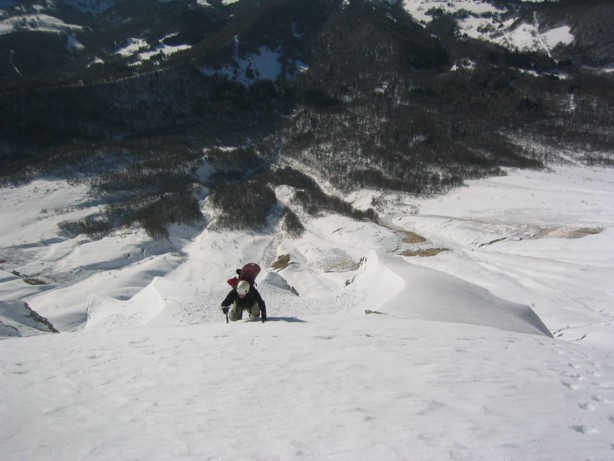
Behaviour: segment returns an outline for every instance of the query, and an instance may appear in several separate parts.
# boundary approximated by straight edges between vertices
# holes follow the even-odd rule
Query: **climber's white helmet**
[[[237,293],[241,296],[245,296],[249,291],[250,289],[250,285],[248,281],[242,280],[237,285],[236,289]]]

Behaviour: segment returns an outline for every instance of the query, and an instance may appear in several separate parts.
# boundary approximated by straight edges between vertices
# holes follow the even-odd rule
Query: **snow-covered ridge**
[[[364,267],[358,272],[354,283],[342,290],[342,296],[356,304],[345,306],[337,305],[333,312],[346,309],[351,312],[374,311],[387,314],[397,318],[459,323],[478,325],[509,331],[552,336],[546,326],[530,308],[498,298],[482,288],[440,272],[412,265],[396,257],[392,257],[372,251],[363,259]],[[142,325],[175,323],[185,312],[185,307],[194,303],[198,296],[198,289],[192,285],[156,277],[150,284],[129,300],[123,301],[91,295],[88,299],[87,316],[87,328],[98,327],[113,328]],[[288,316],[296,315],[295,309],[281,307],[298,301],[291,291],[277,289],[280,285],[264,286],[272,281],[264,275],[261,287],[268,294],[275,314]],[[327,302],[318,298],[310,300],[312,304]],[[305,309],[309,303],[302,302]]]
[[[371,295],[369,301],[360,303],[366,307],[371,306],[378,311],[398,318],[450,322],[486,326],[503,330],[552,336],[549,330],[531,308],[501,299],[484,289],[444,273],[409,264],[400,259],[371,252],[367,257],[367,266],[364,273],[357,277],[356,284]],[[382,292],[390,294],[391,298],[382,302]]]
[[[527,305],[537,314],[551,331],[577,338],[585,334],[568,326],[597,322],[594,311],[584,309],[585,302],[607,311],[607,294],[601,292],[613,263],[607,257],[613,216],[609,196],[612,186],[605,174],[575,168],[558,174],[524,173],[478,182],[483,185],[459,190],[440,206],[438,200],[414,201],[406,198],[390,200],[397,217],[385,218],[399,228],[413,230],[428,238],[428,243],[406,244],[395,230],[369,223],[358,223],[334,215],[306,220],[307,231],[300,239],[287,239],[275,233],[250,236],[239,233],[218,233],[205,230],[199,234],[190,229],[174,228],[169,241],[150,242],[141,232],[123,231],[99,240],[68,239],[59,233],[58,222],[90,214],[84,188],[43,181],[3,191],[1,219],[4,224],[0,253],[5,276],[0,285],[2,299],[23,299],[61,330],[123,326],[164,322],[183,323],[219,321],[219,303],[228,289],[225,281],[239,264],[257,260],[264,268],[260,281],[263,292],[271,301],[271,314],[290,317],[306,312],[317,315],[372,310],[387,312],[391,316],[452,322],[465,322],[518,331],[544,332],[542,326],[531,321]],[[430,245],[448,250],[435,258],[400,258],[400,254],[427,254]],[[374,192],[365,191],[365,197],[353,196],[356,206],[371,203]],[[26,285],[13,271],[42,280],[40,285]],[[517,327],[502,318],[510,312],[528,323]],[[571,278],[549,276],[549,282],[536,285],[546,274],[558,274],[561,265]],[[281,255],[287,255],[287,266],[274,270],[268,267]],[[544,267],[534,283],[524,274],[532,267]],[[292,192],[285,187],[276,192],[280,201],[291,200]],[[498,269],[493,273],[483,269],[483,258]],[[487,316],[497,310],[508,313],[499,318]],[[357,264],[367,256],[368,264],[357,271]],[[417,263],[440,271],[435,272],[413,266]],[[595,271],[575,270],[588,264]],[[444,272],[470,283],[447,278]]]

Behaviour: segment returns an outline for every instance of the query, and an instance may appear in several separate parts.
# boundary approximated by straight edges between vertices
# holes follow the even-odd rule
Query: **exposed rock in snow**
[[[22,301],[15,300],[9,301],[0,301],[0,338],[11,336],[29,336],[37,334],[51,332],[56,333],[58,332],[49,321],[30,308],[28,304]]]

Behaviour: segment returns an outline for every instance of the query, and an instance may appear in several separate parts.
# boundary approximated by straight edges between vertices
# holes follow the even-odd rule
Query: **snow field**
[[[137,328],[43,336],[0,342],[3,393],[14,398],[1,400],[0,439],[4,459],[364,459],[575,459],[581,453],[605,460],[611,453],[613,384],[612,355],[574,343],[474,326],[393,319],[387,316],[351,314],[267,322],[244,322],[229,327],[225,324]],[[20,398],[26,388],[28,399]]]

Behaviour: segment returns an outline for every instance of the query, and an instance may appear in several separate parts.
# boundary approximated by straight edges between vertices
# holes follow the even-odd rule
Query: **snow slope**
[[[96,206],[64,183],[41,182],[0,191],[0,257],[4,274],[0,282],[1,299],[21,299],[64,332],[0,340],[0,452],[3,460],[82,459],[251,459],[523,460],[610,459],[614,441],[613,280],[614,174],[612,170],[562,166],[549,171],[511,171],[508,176],[475,181],[444,196],[423,199],[366,191],[352,197],[358,207],[378,196],[385,227],[332,215],[305,220],[307,233],[295,240],[276,232],[260,234],[218,233],[205,229],[175,228],[169,242],[150,242],[139,232],[128,231],[97,241],[64,239],[57,231],[56,222]],[[226,323],[218,307],[236,267],[253,260],[264,266],[257,285],[268,305],[269,322]],[[434,257],[405,256],[436,247],[448,249]],[[25,275],[48,283],[44,285],[25,284]],[[292,195],[282,187],[277,194],[282,202]],[[286,254],[286,264],[270,267]],[[418,232],[425,240],[406,238]]]
[[[232,325],[220,323],[83,332],[0,341],[1,386],[0,448],[5,460],[117,459],[338,460],[454,460],[525,460],[608,459],[612,452],[612,355],[580,344],[474,326],[392,319],[385,315],[309,317]]]
[[[548,29],[540,24],[536,14],[531,21],[526,19],[521,21],[502,5],[479,0],[461,0],[457,1],[437,0],[405,0],[402,4],[406,11],[420,23],[429,23],[432,19],[434,10],[456,15],[460,34],[495,43],[514,50],[543,52],[549,55],[556,47],[571,45],[575,39],[570,26],[563,24]],[[35,31],[70,35],[84,31],[82,25],[66,23],[57,17],[57,4],[65,5],[75,10],[95,16],[105,13],[117,4],[117,0],[67,0],[58,3],[54,0],[40,1],[26,7],[11,0],[2,0],[0,4],[0,35],[21,31]],[[275,81],[283,69],[279,61],[281,51],[274,48],[261,47],[257,52],[242,58],[237,56],[219,68],[206,67],[201,70],[208,75],[222,75],[248,86],[259,80]],[[133,58],[133,66],[155,58],[159,59],[190,48],[187,44],[172,46],[165,44],[163,38],[156,44],[148,45],[143,38],[126,37],[124,46],[115,53]],[[213,1],[213,5],[232,5],[239,0]],[[211,6],[209,0],[199,0],[195,3],[206,8]],[[300,70],[305,65],[297,61],[296,68]],[[163,4],[174,0],[157,0]],[[397,1],[388,0],[391,4]]]
[[[455,275],[489,289],[495,295],[531,306],[552,331],[569,340],[583,339],[601,344],[601,330],[608,330],[614,314],[614,291],[612,287],[614,260],[614,178],[610,169],[594,170],[571,167],[557,167],[555,172],[525,171],[506,176],[473,182],[449,195],[421,202],[419,214],[396,217],[394,221],[399,226],[412,229],[430,240],[430,244],[452,250],[433,258],[419,258],[419,263]]]

